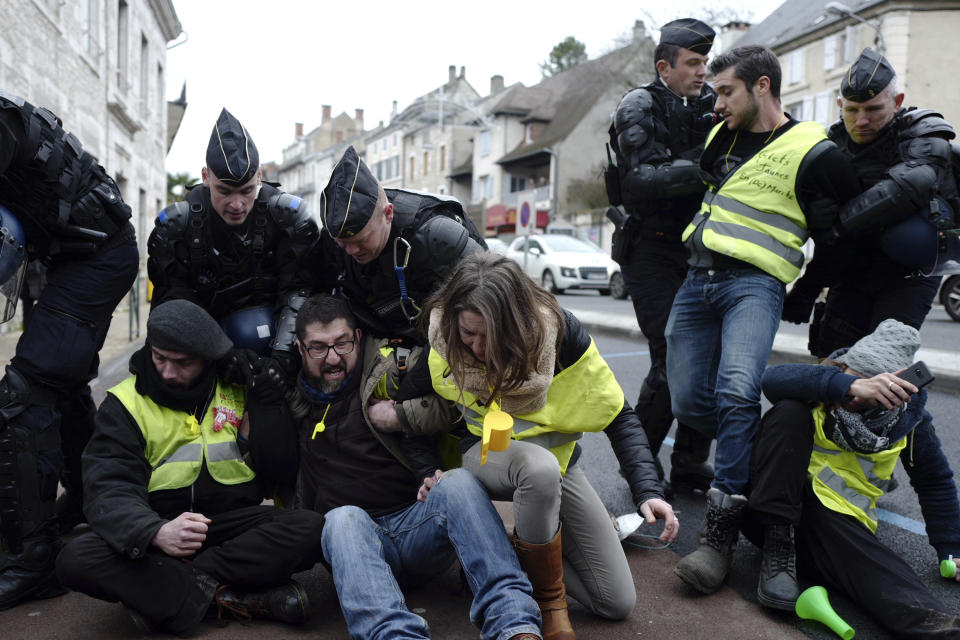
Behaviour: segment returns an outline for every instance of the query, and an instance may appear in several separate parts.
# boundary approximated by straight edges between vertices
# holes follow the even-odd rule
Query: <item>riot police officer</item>
[[[673,422],[666,369],[666,345],[664,330],[675,295],[687,272],[687,252],[680,240],[681,233],[700,206],[705,188],[696,165],[708,132],[716,120],[714,109],[716,94],[705,81],[707,56],[712,46],[715,32],[701,21],[689,18],[672,21],[662,27],[654,56],[657,79],[626,94],[618,105],[610,131],[610,145],[616,153],[618,167],[608,169],[608,194],[612,205],[622,204],[629,215],[616,234],[614,256],[621,265],[625,284],[630,293],[639,325],[648,342],[651,366],[641,388],[635,409],[642,422],[655,457]],[[707,461],[711,439],[681,423],[677,428],[670,479],[674,488],[708,490],[713,471]]]
[[[361,324],[375,336],[408,339],[419,345],[425,341],[416,327],[421,307],[461,257],[486,248],[485,242],[456,199],[401,189],[384,189],[350,145],[338,163],[321,195],[321,249],[327,266],[323,271],[326,288],[337,289],[348,299]]]
[[[59,550],[55,509],[58,481],[63,470],[67,510],[73,513],[72,527],[80,513],[79,456],[92,431],[93,404],[88,383],[98,373],[98,352],[104,342],[112,313],[135,280],[139,259],[129,210],[115,182],[51,112],[0,90],[0,280],[0,322],[13,316],[28,257],[43,260],[47,265],[47,283],[39,297],[31,321],[18,342],[15,355],[0,382],[0,526],[5,550],[0,561],[0,611],[30,598],[51,597],[63,593],[54,573],[54,561]]]
[[[226,331],[245,358],[238,368],[248,368],[251,350],[261,357],[254,370],[264,373],[277,388],[285,374],[296,370],[297,359],[293,346],[296,311],[309,294],[310,278],[305,260],[318,239],[318,229],[303,200],[263,182],[257,148],[244,126],[224,108],[211,133],[202,174],[203,185],[190,189],[184,201],[169,206],[160,212],[148,243],[148,273],[154,285],[153,307],[176,297],[189,300],[204,308]]]
[[[874,330],[882,320],[892,318],[919,329],[932,304],[940,279],[939,274],[958,267],[960,238],[948,232],[958,226],[955,217],[960,208],[950,141],[956,133],[936,111],[901,107],[905,95],[899,91],[895,71],[885,57],[867,47],[842,79],[840,99],[841,119],[830,128],[829,136],[850,158],[864,192],[841,208],[837,228],[839,239],[831,245],[818,245],[816,255],[785,301],[783,317],[790,322],[805,323],[823,287],[831,287],[810,328],[810,353],[823,358],[840,347],[847,347]]]

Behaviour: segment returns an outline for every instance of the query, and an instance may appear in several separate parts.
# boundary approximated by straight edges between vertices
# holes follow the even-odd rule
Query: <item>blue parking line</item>
[[[635,356],[648,355],[650,351],[633,351],[631,352],[626,352],[611,354],[601,355],[606,360],[612,359],[614,358],[631,357]]]

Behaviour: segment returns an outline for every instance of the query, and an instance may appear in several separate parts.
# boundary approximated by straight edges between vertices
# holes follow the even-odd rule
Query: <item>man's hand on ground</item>
[[[174,557],[187,557],[196,553],[201,547],[206,538],[206,533],[212,521],[201,514],[189,512],[184,512],[175,519],[165,523],[157,533],[151,543],[168,555]]]
[[[664,500],[657,498],[653,498],[644,502],[640,507],[640,513],[645,519],[647,524],[653,525],[659,519],[664,520],[664,528],[659,538],[660,542],[666,544],[671,543],[676,537],[679,531],[679,522],[670,504]]]
[[[380,431],[385,433],[398,432],[402,431],[402,426],[397,415],[395,407],[395,401],[389,400],[371,400],[368,409],[368,417],[372,425]]]

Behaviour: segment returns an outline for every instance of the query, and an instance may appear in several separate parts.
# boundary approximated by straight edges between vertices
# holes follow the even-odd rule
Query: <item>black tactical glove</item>
[[[840,208],[836,201],[828,197],[822,196],[816,198],[805,204],[803,208],[808,230],[814,235],[816,240],[824,236],[823,232],[830,230],[834,227],[838,219]]]
[[[260,358],[254,351],[247,349],[232,349],[226,356],[217,362],[218,378],[227,383],[244,385],[249,388],[253,382],[253,373],[254,363]]]
[[[259,359],[253,366],[253,385],[251,391],[263,404],[274,404],[282,402],[288,387],[286,371],[283,366],[275,357],[265,357]]]
[[[819,291],[813,292],[812,296],[801,288],[797,286],[795,286],[786,296],[784,300],[782,312],[782,319],[788,322],[798,324],[802,324],[808,322],[815,302],[819,294]]]

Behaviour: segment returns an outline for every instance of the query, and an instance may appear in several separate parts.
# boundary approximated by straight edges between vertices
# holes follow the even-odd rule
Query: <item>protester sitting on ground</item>
[[[848,350],[837,351],[821,365],[787,364],[767,368],[761,387],[774,406],[764,415],[752,458],[748,517],[744,526],[748,537],[764,545],[758,599],[765,606],[792,610],[799,594],[797,574],[844,593],[897,637],[959,637],[960,619],[933,595],[899,554],[885,546],[876,536],[878,523],[877,502],[889,486],[899,457],[918,496],[930,542],[940,560],[952,558],[960,566],[960,508],[953,476],[926,408],[927,392],[897,376],[913,362],[920,340],[918,330],[889,318]]]
[[[288,403],[274,407],[275,418],[264,438],[253,432],[251,446],[264,439],[257,463],[280,484],[298,483],[301,503],[327,516],[322,542],[351,637],[372,640],[430,638],[426,620],[406,607],[400,586],[432,582],[459,559],[474,598],[469,615],[485,640],[540,640],[540,616],[529,583],[511,549],[502,522],[478,480],[462,468],[444,474],[422,502],[417,500],[424,455],[433,453],[433,442],[408,456],[399,433],[382,433],[371,425],[452,420],[448,405],[429,390],[421,397],[395,403],[397,385],[405,369],[422,357],[423,348],[366,336],[345,299],[317,294],[302,305],[296,323],[297,343],[303,366]]]
[[[241,457],[240,446],[248,402],[244,387],[223,382],[214,363],[228,360],[233,344],[213,318],[195,303],[177,299],[158,305],[148,317],[146,344],[130,358],[131,377],[109,390],[95,417],[95,430],[83,454],[84,509],[92,530],[69,542],[56,561],[57,574],[63,585],[106,601],[123,603],[140,633],[156,628],[175,634],[190,633],[211,610],[241,618],[264,617],[292,623],[304,623],[309,609],[305,591],[290,578],[293,573],[310,569],[319,560],[323,516],[306,510],[285,510],[261,504],[264,495],[260,479]]]
[[[555,298],[525,275],[516,262],[494,253],[479,252],[463,258],[425,308],[430,350],[426,372],[422,362],[409,374],[410,384],[431,385],[440,396],[456,404],[467,421],[461,442],[463,466],[477,476],[493,499],[513,500],[515,516],[514,543],[544,616],[544,638],[559,639],[574,638],[567,614],[566,591],[594,614],[611,619],[626,619],[635,605],[636,594],[629,566],[608,513],[578,462],[581,451],[576,441],[586,432],[603,431],[610,439],[639,510],[650,524],[661,518],[666,523],[660,541],[673,541],[679,526],[671,506],[664,501],[657,471],[644,431],[612,373],[578,320],[559,306]],[[514,439],[505,451],[491,452],[483,465],[480,440],[482,418],[495,406],[514,417]],[[423,489],[428,490],[434,480],[427,479]]]

